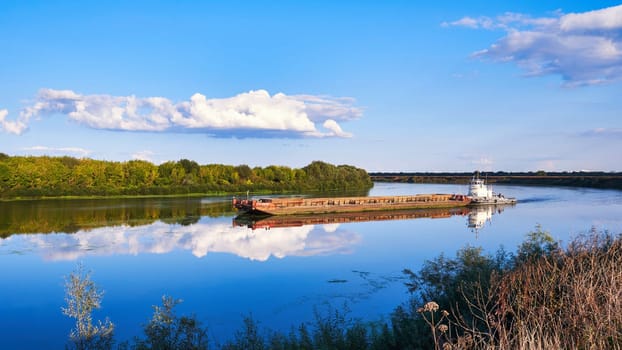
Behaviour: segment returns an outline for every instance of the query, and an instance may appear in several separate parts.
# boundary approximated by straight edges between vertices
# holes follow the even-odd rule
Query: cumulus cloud
[[[154,153],[154,152],[146,150],[144,151],[139,151],[131,155],[132,159],[136,160],[140,160],[147,161],[154,163],[153,159]]]
[[[603,30],[620,30],[622,27],[622,5],[616,6],[600,10],[591,11],[583,13],[573,13],[563,16],[560,21],[560,26],[563,31],[580,31],[584,30],[588,31]]]
[[[149,97],[97,95],[82,95],[69,90],[42,89],[33,104],[23,109],[15,121],[6,121],[8,111],[0,109],[0,126],[6,133],[21,134],[26,130],[33,117],[61,114],[67,116],[70,120],[95,129],[160,132],[204,132],[214,136],[265,137],[348,137],[352,135],[342,131],[338,122],[360,118],[363,112],[360,108],[353,106],[355,101],[350,98],[336,98],[327,96],[271,94],[264,90],[251,91],[228,98],[209,98],[199,93],[192,95],[189,100],[176,103],[164,97]],[[318,130],[318,124],[329,130],[325,132]]]
[[[474,29],[482,28],[486,29],[490,29],[494,27],[494,23],[493,20],[487,17],[472,18],[472,17],[467,16],[452,22],[442,22],[442,26],[446,27],[453,26],[457,26],[466,27]]]
[[[331,131],[326,135],[333,136],[334,136],[346,138],[352,137],[352,134],[343,131],[337,122],[331,119],[327,119],[323,124],[323,127]]]
[[[305,104],[305,110],[308,115],[310,120],[316,122],[320,122],[329,118],[341,120],[351,120],[360,118],[362,115],[362,109],[353,106],[355,102],[354,98],[344,97],[317,96],[311,95],[293,95],[292,98]]]
[[[7,121],[6,118],[8,114],[8,110],[2,109],[0,112],[0,128],[9,133],[17,134],[21,134],[27,127],[23,122],[21,118],[15,121]]]
[[[601,137],[618,138],[622,138],[622,128],[597,128],[582,133],[581,136],[594,137]]]
[[[45,154],[51,154],[55,155],[60,154],[73,154],[81,157],[85,157],[89,155],[92,151],[77,147],[58,147],[36,146],[23,148],[21,149],[25,151],[40,153]]]
[[[560,75],[564,86],[572,87],[614,82],[622,79],[622,5],[588,12],[564,14],[558,11],[549,17],[533,18],[527,15],[514,13],[506,13],[493,19],[488,17],[465,17],[457,21],[441,23],[445,26],[459,26],[477,29],[501,29],[507,33],[488,48],[474,53],[474,57],[493,60],[499,62],[513,62],[523,69],[527,76]]]

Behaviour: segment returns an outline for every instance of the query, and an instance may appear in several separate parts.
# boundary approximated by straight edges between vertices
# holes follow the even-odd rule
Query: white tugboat
[[[494,193],[491,186],[486,184],[484,180],[479,178],[477,173],[471,180],[469,184],[469,189],[468,196],[471,200],[471,205],[493,205],[512,204],[516,203],[516,198],[507,198],[503,195],[499,193]]]

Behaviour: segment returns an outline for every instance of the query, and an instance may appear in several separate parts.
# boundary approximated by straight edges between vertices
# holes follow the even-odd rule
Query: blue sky
[[[436,1],[309,1],[169,1],[4,1],[0,3],[0,151],[12,155],[66,155],[112,160],[146,159],[155,163],[186,158],[202,163],[303,166],[315,160],[360,166],[370,171],[575,170],[622,171],[622,7],[620,1]]]

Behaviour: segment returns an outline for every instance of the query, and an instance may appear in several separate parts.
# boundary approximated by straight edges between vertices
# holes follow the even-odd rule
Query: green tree
[[[253,171],[249,166],[244,164],[245,165],[240,165],[236,167],[235,168],[236,172],[237,172],[240,178],[240,179],[245,180],[251,179],[253,175]]]
[[[183,170],[185,175],[183,178],[182,182],[185,186],[186,184],[191,185],[198,183],[199,178],[200,174],[200,168],[199,164],[193,161],[186,159],[182,159],[177,163]]]
[[[522,263],[536,260],[542,257],[552,255],[550,254],[559,249],[559,244],[554,240],[552,236],[539,225],[537,225],[534,231],[530,231],[527,235],[527,237],[523,243],[519,246],[516,257],[515,263]]]
[[[139,188],[151,186],[155,181],[158,175],[158,170],[153,164],[146,161],[138,160],[133,160],[126,163],[125,164],[126,179],[128,187],[137,187]]]
[[[246,165],[235,166],[219,164],[201,165],[185,158],[175,162],[167,162],[157,166],[145,161],[137,160],[126,162],[116,162],[96,160],[86,158],[78,159],[71,157],[44,157],[8,157],[0,160],[0,191],[3,198],[18,197],[58,196],[77,195],[110,195],[183,194],[191,192],[239,192],[248,190],[280,192],[287,191],[308,191],[367,190],[373,185],[369,176],[365,170],[346,165],[335,166],[324,162],[316,161],[301,169],[294,169],[284,166],[256,167],[252,169]]]
[[[144,326],[144,331],[146,338],[138,341],[135,347],[136,350],[195,350],[208,349],[208,344],[207,329],[201,327],[201,323],[194,316],[190,317],[184,316],[178,317],[175,313],[174,308],[182,301],[168,296],[162,296],[162,306],[153,306],[154,311],[151,319],[148,324]]]
[[[264,339],[259,330],[258,322],[253,319],[252,316],[246,316],[243,320],[243,328],[235,333],[235,340],[227,343],[221,348],[224,350],[263,350],[266,348]]]
[[[5,191],[9,189],[10,168],[6,164],[0,163],[0,194]]]

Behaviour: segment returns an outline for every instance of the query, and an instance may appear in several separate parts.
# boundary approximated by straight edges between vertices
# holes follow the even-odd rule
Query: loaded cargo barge
[[[419,195],[387,196],[357,197],[315,198],[277,198],[243,199],[233,198],[233,207],[245,214],[258,215],[288,215],[344,213],[375,211],[444,208],[462,207],[470,204],[471,200],[468,196],[459,194],[421,194]]]

